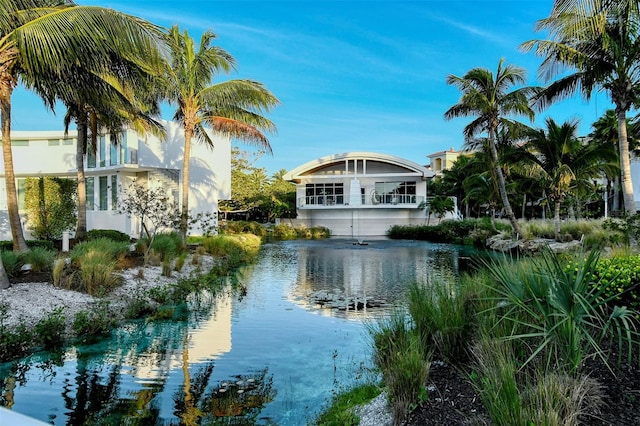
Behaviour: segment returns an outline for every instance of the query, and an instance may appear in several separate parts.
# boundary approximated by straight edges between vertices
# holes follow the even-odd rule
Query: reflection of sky
[[[324,288],[388,298],[397,302],[411,280],[425,280],[433,271],[446,270],[455,264],[458,254],[454,247],[416,242],[370,241],[368,246],[353,246],[351,241],[329,240],[325,241],[292,241],[265,245],[256,264],[244,269],[238,278],[248,292],[241,297],[229,291],[222,291],[218,296],[200,301],[201,311],[189,314],[189,321],[144,322],[134,321],[120,327],[111,338],[93,345],[72,347],[59,359],[38,355],[25,360],[17,371],[8,364],[0,366],[0,379],[8,378],[4,388],[13,386],[14,410],[54,424],[66,424],[76,416],[96,408],[81,399],[87,388],[99,388],[102,410],[117,410],[127,404],[153,409],[158,423],[177,422],[175,397],[184,389],[185,366],[193,385],[208,367],[212,373],[202,385],[202,393],[236,377],[266,370],[273,383],[275,398],[262,409],[258,424],[304,425],[332,398],[332,392],[370,379],[370,339],[361,318],[317,315],[305,300],[307,293]],[[189,350],[187,355],[182,348],[188,335]]]

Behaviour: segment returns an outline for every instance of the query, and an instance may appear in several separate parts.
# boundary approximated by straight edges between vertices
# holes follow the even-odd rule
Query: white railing
[[[416,207],[426,198],[424,196],[410,195],[386,194],[375,194],[361,195],[356,202],[352,202],[349,195],[318,195],[301,197],[297,199],[297,206],[301,208],[324,208],[328,207],[371,206],[388,207],[393,206]]]

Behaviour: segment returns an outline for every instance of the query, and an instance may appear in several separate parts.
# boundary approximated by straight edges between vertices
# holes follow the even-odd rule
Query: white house
[[[180,205],[184,140],[182,128],[175,122],[164,122],[167,135],[166,141],[153,136],[141,136],[129,129],[113,142],[108,134],[100,135],[96,149],[85,156],[85,166],[87,197],[87,229],[115,229],[136,237],[140,235],[139,220],[117,213],[118,194],[134,182],[163,186],[174,199],[176,207]],[[24,224],[28,225],[28,218],[23,210],[25,179],[29,177],[54,176],[75,179],[77,170],[75,161],[77,132],[71,130],[66,137],[63,131],[13,131],[11,135],[14,169],[17,182],[20,213]],[[214,145],[213,149],[193,141],[190,159],[190,176],[189,205],[192,214],[207,213],[217,214],[219,200],[230,198],[231,165],[230,160],[231,142],[229,138],[211,134]],[[4,161],[0,157],[0,239],[11,239],[8,219]],[[28,226],[24,226],[25,237],[29,238]]]
[[[351,152],[326,156],[301,165],[284,175],[284,179],[296,183],[296,204],[298,216],[292,223],[310,226],[324,226],[330,229],[335,236],[346,236],[355,238],[367,236],[383,236],[392,225],[417,225],[426,223],[427,215],[424,209],[420,209],[421,203],[427,201],[428,181],[436,174],[423,166],[405,159],[385,154],[366,152]]]

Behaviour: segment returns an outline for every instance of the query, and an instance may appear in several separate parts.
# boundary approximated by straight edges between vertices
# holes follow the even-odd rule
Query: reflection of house
[[[164,186],[171,197],[179,204],[180,199],[184,139],[180,125],[166,121],[167,140],[163,141],[153,136],[140,137],[132,130],[125,131],[117,140],[112,140],[108,134],[99,136],[96,149],[85,156],[87,199],[87,229],[114,229],[136,236],[140,235],[137,220],[116,213],[119,190],[124,190],[133,182]],[[54,176],[76,179],[76,163],[75,158],[77,134],[74,130],[66,137],[63,131],[16,131],[11,133],[14,168],[17,184],[20,210],[24,207],[24,197],[25,179],[29,177]],[[217,212],[218,200],[230,198],[230,140],[216,135],[212,138],[215,143],[213,150],[199,143],[193,142],[190,160],[190,193],[189,205],[193,213],[204,212]],[[0,223],[7,224],[8,218],[4,177],[4,163],[0,158]],[[0,239],[11,239],[8,225],[0,227]],[[28,238],[28,229],[24,231]]]
[[[442,172],[451,168],[453,164],[457,159],[460,154],[460,152],[450,148],[450,150],[437,152],[432,154],[428,155],[430,162],[429,169],[437,175],[442,175]]]
[[[397,157],[383,154],[364,152],[352,152],[323,157],[304,164],[285,174],[284,179],[295,183],[297,187],[297,219],[293,220],[294,224],[303,224],[307,226],[324,226],[330,228],[334,236],[361,236],[384,235],[391,225],[423,224],[426,216],[424,211],[418,208],[427,198],[427,180],[435,174],[419,164]]]

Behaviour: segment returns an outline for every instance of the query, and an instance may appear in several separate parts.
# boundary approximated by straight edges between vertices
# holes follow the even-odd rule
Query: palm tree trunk
[[[498,187],[503,206],[513,229],[513,233],[519,236],[523,235],[522,231],[510,205],[508,197],[504,175],[499,162],[496,144],[495,128],[489,130],[489,138],[490,152],[498,183]]]
[[[621,108],[616,108],[616,111],[618,123],[618,142],[620,155],[621,180],[623,195],[625,212],[629,216],[636,214],[636,210],[633,189],[630,167],[630,158],[627,134],[626,117],[626,111]]]
[[[25,240],[19,214],[18,207],[17,191],[14,170],[11,142],[11,96],[13,87],[11,78],[3,73],[0,76],[0,111],[2,131],[2,140],[5,180],[7,199],[7,206],[12,237],[14,251],[28,251],[28,247]]]
[[[76,231],[75,236],[76,240],[83,240],[86,236],[87,230],[86,207],[86,182],[84,166],[84,156],[86,151],[87,141],[87,116],[81,113],[77,120],[77,139],[76,154],[77,176],[77,194],[78,198],[77,215],[78,213]]]
[[[554,225],[554,232],[555,240],[559,242],[560,230],[560,200],[555,200],[555,204]]]
[[[186,237],[188,226],[188,222],[189,208],[188,204],[189,198],[189,166],[191,142],[193,133],[193,129],[185,128],[184,160],[183,169],[182,196],[182,209],[180,229],[181,236],[183,241],[186,241]]]

